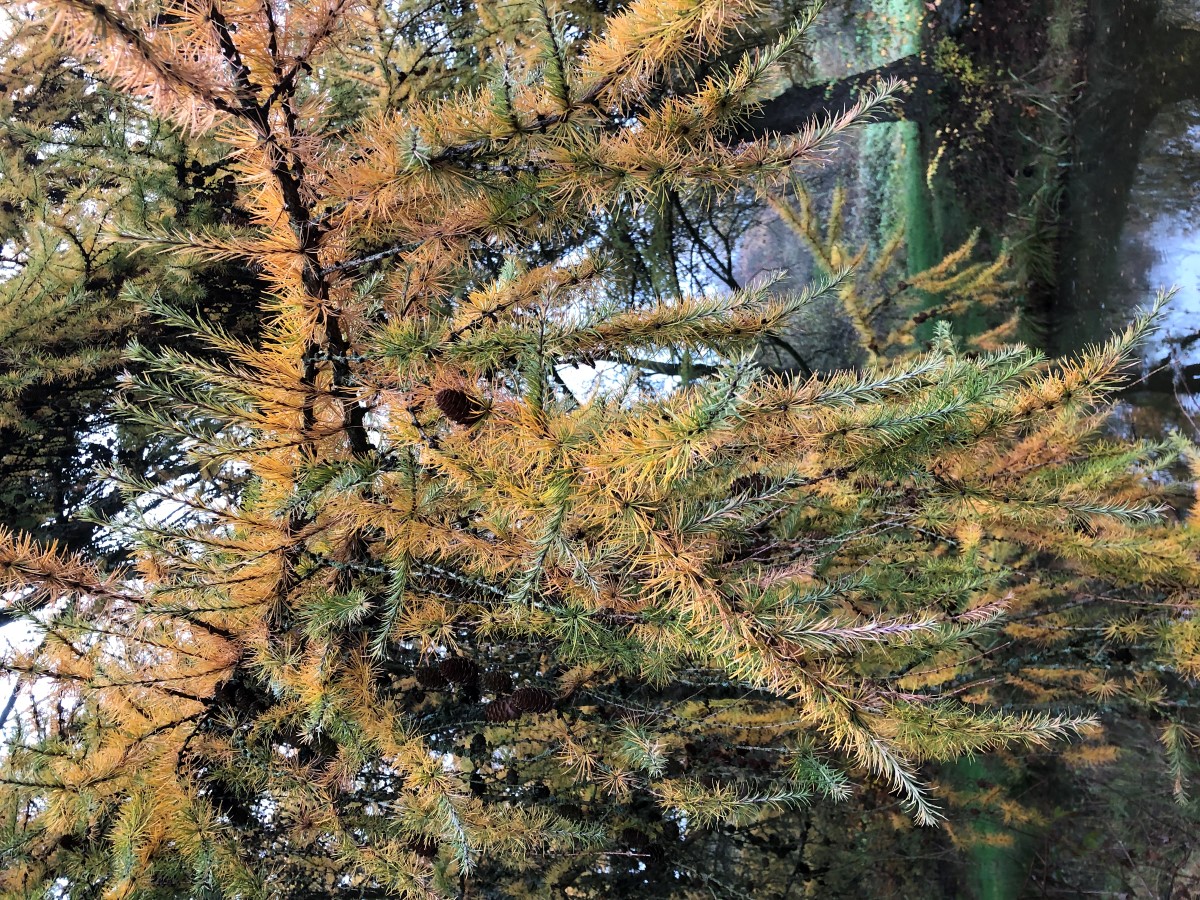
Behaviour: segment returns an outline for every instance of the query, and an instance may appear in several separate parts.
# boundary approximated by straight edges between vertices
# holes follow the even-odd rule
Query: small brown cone
[[[465,391],[455,388],[442,388],[435,393],[434,398],[435,403],[444,416],[457,424],[468,427],[480,421],[486,414],[487,408],[480,400]]]
[[[739,476],[732,482],[731,489],[734,494],[748,493],[756,494],[763,492],[769,488],[771,484],[771,480],[761,473],[751,473],[753,474]]]
[[[512,702],[521,712],[538,713],[544,713],[554,709],[557,697],[548,690],[535,687],[522,687],[513,693],[511,697]]]
[[[440,674],[449,681],[458,684],[469,682],[477,676],[479,668],[474,661],[466,657],[452,657],[440,662]]]
[[[485,706],[484,714],[488,722],[500,723],[518,719],[521,713],[515,706],[510,697],[500,697]]]

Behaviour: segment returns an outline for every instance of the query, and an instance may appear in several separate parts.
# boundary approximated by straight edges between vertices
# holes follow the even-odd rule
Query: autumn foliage
[[[134,549],[129,567],[109,572],[7,534],[0,546],[7,605],[39,631],[37,649],[4,662],[40,698],[20,715],[0,772],[5,897],[42,896],[58,883],[73,896],[465,896],[470,887],[527,896],[630,857],[656,867],[689,829],[753,822],[785,806],[844,797],[860,778],[885,782],[919,824],[940,819],[920,765],[1004,746],[1048,745],[1090,726],[1090,715],[1027,708],[987,681],[987,649],[998,629],[1104,589],[1147,601],[1122,629],[1151,629],[1164,664],[1191,678],[1200,670],[1195,527],[1168,505],[1171,467],[1193,454],[1185,442],[1131,443],[1098,438],[1101,409],[1156,312],[1077,360],[1050,362],[1022,346],[966,354],[943,324],[930,345],[863,371],[796,379],[756,365],[758,343],[819,294],[847,290],[855,274],[837,266],[803,294],[778,294],[769,279],[738,292],[698,291],[631,308],[612,299],[612,259],[590,227],[603,209],[652,207],[667,193],[754,191],[765,201],[892,95],[892,84],[796,134],[749,143],[728,138],[804,35],[804,21],[767,49],[708,65],[759,10],[748,0],[635,0],[584,37],[553,7],[527,6],[526,39],[478,53],[479,83],[458,90],[437,67],[401,98],[394,64],[379,65],[380,9],[343,0],[148,5],[46,0],[55,35],[100,75],[185,131],[210,134],[234,157],[246,226],[126,235],[148,251],[249,262],[265,279],[263,339],[252,344],[141,293],[138,303],[205,345],[205,354],[133,347],[124,415],[177,441],[222,493],[111,471],[130,503],[108,526]],[[706,374],[649,388],[635,362],[685,348]],[[373,105],[347,120],[345,82],[361,81]],[[170,495],[172,516],[144,512],[144,497]],[[1191,726],[1180,720],[1171,738],[1184,752]]]

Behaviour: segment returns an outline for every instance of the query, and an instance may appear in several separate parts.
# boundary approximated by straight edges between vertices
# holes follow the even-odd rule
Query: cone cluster
[[[553,693],[543,688],[531,687],[523,687],[506,696],[500,696],[487,705],[484,712],[485,717],[489,722],[496,723],[516,720],[524,713],[545,713],[555,708],[556,697]]]

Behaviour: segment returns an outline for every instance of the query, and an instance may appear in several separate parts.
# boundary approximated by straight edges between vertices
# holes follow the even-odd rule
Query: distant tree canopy
[[[197,155],[161,176],[180,193],[175,208],[110,241],[96,223],[108,204],[148,197],[133,163],[111,185],[82,181],[68,222],[46,204],[14,235],[70,231],[80,240],[45,244],[47,254],[150,254],[119,291],[178,339],[134,345],[120,415],[186,459],[187,478],[117,458],[108,478],[127,500],[105,523],[128,560],[112,567],[5,532],[0,544],[6,615],[25,620],[38,642],[3,665],[36,702],[20,704],[0,771],[4,896],[138,897],[545,896],[552,893],[702,896],[708,889],[699,835],[718,825],[766,825],[773,813],[811,801],[844,798],[862,778],[885,784],[920,825],[940,820],[920,764],[1005,746],[1044,746],[1092,726],[1091,716],[1014,708],[984,646],[1009,616],[1042,618],[1088,594],[1119,591],[1136,613],[1110,625],[1114,635],[1153,638],[1158,678],[1110,687],[1165,706],[1170,679],[1200,672],[1195,524],[1163,503],[1181,489],[1169,472],[1194,454],[1188,443],[1100,440],[1100,408],[1159,310],[1078,359],[1051,363],[1022,346],[963,351],[944,322],[919,349],[906,324],[880,334],[871,298],[888,264],[855,283],[836,229],[810,237],[830,262],[822,280],[799,294],[778,293],[771,279],[735,290],[680,280],[672,292],[631,290],[629,255],[614,251],[615,222],[750,194],[788,210],[787,180],[891,99],[893,83],[775,140],[731,137],[804,38],[805,18],[768,45],[732,54],[732,41],[764,12],[753,0],[635,0],[619,9],[357,4],[344,0],[163,6],[48,0],[30,29],[49,22],[63,53],[123,98],[94,112],[118,138],[137,132],[102,109],[140,109],[138,122],[171,121]],[[857,312],[870,369],[827,375],[763,371],[755,350],[813,298],[832,293]],[[170,277],[195,262],[222,267],[204,302],[248,283],[260,306],[248,328],[197,307]],[[998,291],[1000,265],[949,260],[919,283],[951,304]],[[1183,779],[1192,724],[1174,710],[1164,733]],[[64,336],[60,364],[87,371],[86,342],[45,321],[35,327]],[[18,258],[29,288],[73,296],[48,262],[40,275]],[[216,178],[216,200],[194,220],[179,212]],[[641,376],[673,359],[675,377],[652,384]]]

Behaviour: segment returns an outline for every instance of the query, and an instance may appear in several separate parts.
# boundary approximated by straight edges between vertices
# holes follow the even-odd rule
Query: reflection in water
[[[1092,0],[1093,42],[1089,50],[1088,83],[1076,124],[1076,157],[1072,173],[1059,306],[1050,333],[1059,351],[1070,351],[1087,342],[1101,340],[1124,323],[1162,287],[1178,286],[1165,333],[1147,349],[1147,360],[1158,363],[1168,355],[1168,341],[1200,332],[1200,143],[1200,3],[1142,0]],[[1200,340],[1181,349],[1183,364],[1200,364]]]
[[[1117,252],[1118,276],[1111,290],[1117,310],[1149,301],[1158,290],[1174,286],[1178,291],[1169,309],[1166,329],[1146,351],[1151,360],[1163,359],[1169,350],[1164,341],[1171,339],[1183,339],[1200,330],[1200,130],[1200,102],[1188,101],[1161,109],[1147,132],[1129,199],[1127,217]],[[1181,350],[1183,363],[1200,362],[1200,344],[1192,344]]]

